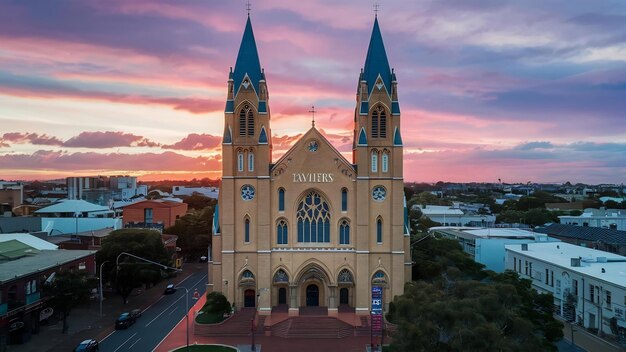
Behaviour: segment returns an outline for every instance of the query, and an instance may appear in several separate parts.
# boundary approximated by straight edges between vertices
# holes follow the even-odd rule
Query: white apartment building
[[[531,280],[533,288],[542,293],[552,293],[554,297],[555,312],[570,321],[575,321],[586,328],[599,329],[606,334],[626,336],[626,257],[606,252],[561,242],[506,245],[506,268],[517,272],[520,276]]]
[[[470,212],[465,212],[457,206],[457,207],[451,206],[425,205],[426,206],[414,205],[413,209],[419,209],[422,213],[433,221],[437,222],[445,226],[462,226],[485,227],[493,227],[496,219],[495,215],[483,215]]]
[[[626,209],[603,209],[588,208],[579,216],[559,216],[560,222],[562,224],[593,227],[607,228],[609,229],[626,231]]]
[[[215,187],[193,187],[177,186],[173,186],[172,191],[172,195],[177,196],[190,196],[194,193],[198,193],[210,198],[217,199],[219,194],[219,188]]]

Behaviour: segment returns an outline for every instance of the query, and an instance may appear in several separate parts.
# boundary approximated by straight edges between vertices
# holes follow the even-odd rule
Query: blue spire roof
[[[380,75],[384,84],[388,94],[389,94],[391,89],[392,75],[386,53],[377,18],[376,16],[373,28],[364,67],[363,78],[367,83],[368,87],[368,95],[371,93],[376,83],[376,78]]]
[[[259,139],[258,143],[261,144],[268,144],[268,140],[266,131],[264,125],[261,129],[260,136],[259,134]]]
[[[236,96],[246,74],[247,74],[258,96],[259,90],[259,82],[263,77],[258,53],[254,36],[250,19],[250,17],[248,17],[246,25],[237,58],[233,75],[235,94]]]

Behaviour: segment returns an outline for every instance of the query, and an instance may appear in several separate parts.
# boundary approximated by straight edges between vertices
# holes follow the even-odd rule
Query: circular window
[[[241,189],[241,196],[243,200],[248,201],[254,199],[255,194],[255,190],[253,186],[249,185],[244,185]]]
[[[372,198],[376,201],[381,201],[385,200],[386,196],[386,191],[384,187],[382,186],[377,186],[373,188],[372,194]]]

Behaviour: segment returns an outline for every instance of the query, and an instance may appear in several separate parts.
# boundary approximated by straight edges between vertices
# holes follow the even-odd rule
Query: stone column
[[[289,316],[298,316],[299,314],[299,310],[297,296],[297,287],[298,289],[297,283],[295,283],[291,282],[290,284],[289,282],[289,302],[290,300],[289,309]]]
[[[329,304],[328,315],[331,316],[338,316],[338,306],[336,297],[337,287],[336,285],[329,285],[330,295],[329,300]]]

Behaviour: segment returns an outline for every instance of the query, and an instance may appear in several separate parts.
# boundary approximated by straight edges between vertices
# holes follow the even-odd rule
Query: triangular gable
[[[292,156],[306,141],[313,137],[315,137],[322,143],[326,144],[342,163],[345,167],[349,168],[350,171],[355,172],[353,165],[329,142],[327,138],[314,127],[311,127],[284,155],[275,163],[271,171],[272,172],[282,164],[286,160]]]

